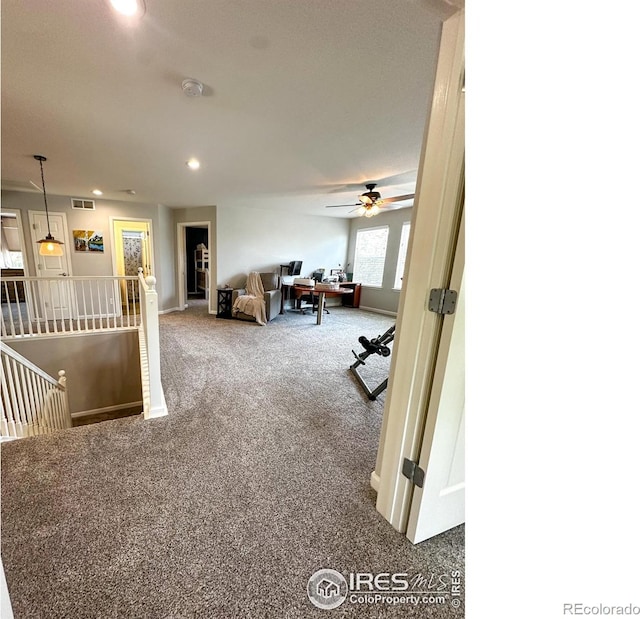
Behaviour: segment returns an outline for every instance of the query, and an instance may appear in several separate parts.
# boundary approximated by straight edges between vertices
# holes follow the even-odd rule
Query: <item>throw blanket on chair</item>
[[[245,288],[246,294],[238,296],[233,306],[233,314],[240,312],[255,317],[257,323],[263,326],[266,326],[266,307],[264,297],[264,290],[261,278],[257,272],[251,272],[248,277]]]

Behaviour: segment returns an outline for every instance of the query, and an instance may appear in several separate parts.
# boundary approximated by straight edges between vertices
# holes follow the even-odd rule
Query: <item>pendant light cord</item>
[[[48,209],[46,189],[42,162],[44,158],[41,156],[35,156],[39,160],[41,172],[41,176],[43,192],[45,208],[47,222],[48,232],[48,236],[51,236],[49,220],[48,213]]]

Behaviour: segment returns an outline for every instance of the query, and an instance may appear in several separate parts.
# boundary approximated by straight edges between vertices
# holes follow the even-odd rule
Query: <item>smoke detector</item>
[[[188,78],[182,81],[182,89],[185,94],[190,97],[197,97],[202,95],[203,91],[203,84],[197,80],[192,78]]]

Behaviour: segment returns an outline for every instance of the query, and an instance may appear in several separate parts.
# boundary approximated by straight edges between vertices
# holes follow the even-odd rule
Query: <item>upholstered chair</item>
[[[259,273],[264,289],[264,294],[266,317],[267,322],[273,320],[280,312],[282,300],[282,294],[279,275],[275,273]],[[246,288],[234,289],[232,293],[232,305],[234,304],[238,296],[246,294]],[[236,312],[233,317],[243,320],[255,321],[255,317],[241,312]]]

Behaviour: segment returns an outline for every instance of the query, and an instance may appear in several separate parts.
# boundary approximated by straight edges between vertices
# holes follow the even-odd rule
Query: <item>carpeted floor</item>
[[[350,602],[330,611],[314,608],[305,594],[308,578],[321,567],[342,572],[402,572],[448,583],[454,570],[464,571],[464,527],[459,527],[415,547],[377,514],[369,477],[374,466],[385,394],[369,402],[348,370],[360,335],[376,337],[393,324],[393,318],[348,308],[334,308],[319,327],[314,316],[289,313],[264,326],[207,315],[203,303],[196,300],[187,311],[161,316],[162,373],[169,416],[146,422],[136,416],[79,427],[52,435],[2,444],[2,558],[16,618],[298,618],[332,616],[347,617],[464,617],[464,603],[457,608],[445,589],[445,603],[418,605]],[[373,385],[386,376],[389,361],[375,355],[362,370]]]

